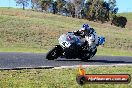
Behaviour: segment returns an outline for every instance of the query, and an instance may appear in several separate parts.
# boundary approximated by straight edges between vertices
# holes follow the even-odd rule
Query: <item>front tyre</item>
[[[51,60],[57,59],[60,55],[58,47],[55,47],[47,53],[46,58],[46,59]]]

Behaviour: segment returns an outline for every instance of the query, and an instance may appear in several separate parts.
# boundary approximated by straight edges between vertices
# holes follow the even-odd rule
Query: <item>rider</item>
[[[83,24],[82,28],[79,30],[73,32],[76,36],[80,36],[81,40],[85,43],[83,44],[89,44],[89,46],[91,46],[95,44],[96,45],[98,45],[98,37],[94,29],[92,28],[87,24]]]
[[[73,34],[74,32],[75,37],[76,35],[78,39],[79,37],[79,42],[76,42],[76,39],[75,42],[77,43],[73,43],[69,46],[70,47],[65,49],[65,51],[68,53],[64,53],[67,55],[65,56],[70,55],[75,55],[79,53],[81,49],[82,50],[83,49],[84,54],[86,51],[86,54],[88,50],[92,50],[92,48],[95,48],[97,46],[98,42],[98,38],[94,29],[89,27],[89,25],[87,24],[83,24],[82,28],[81,29],[76,31],[70,32],[69,33]],[[68,40],[72,40],[72,37],[68,36],[67,39]]]

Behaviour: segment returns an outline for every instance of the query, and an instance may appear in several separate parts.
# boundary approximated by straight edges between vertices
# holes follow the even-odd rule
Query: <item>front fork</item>
[[[62,56],[63,54],[63,49],[60,45],[56,45],[55,48],[57,49],[59,56]]]

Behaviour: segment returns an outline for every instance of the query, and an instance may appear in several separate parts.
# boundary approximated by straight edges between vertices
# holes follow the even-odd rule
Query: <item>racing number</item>
[[[70,43],[66,42],[61,43],[66,47],[70,45],[68,44]]]

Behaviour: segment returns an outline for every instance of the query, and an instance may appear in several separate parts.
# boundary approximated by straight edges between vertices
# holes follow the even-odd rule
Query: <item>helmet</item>
[[[90,29],[89,25],[87,24],[83,24],[82,28],[80,30],[82,33],[84,35],[88,33],[89,33]]]
[[[83,24],[82,28],[85,30],[88,30],[89,29],[89,25],[87,24]]]

